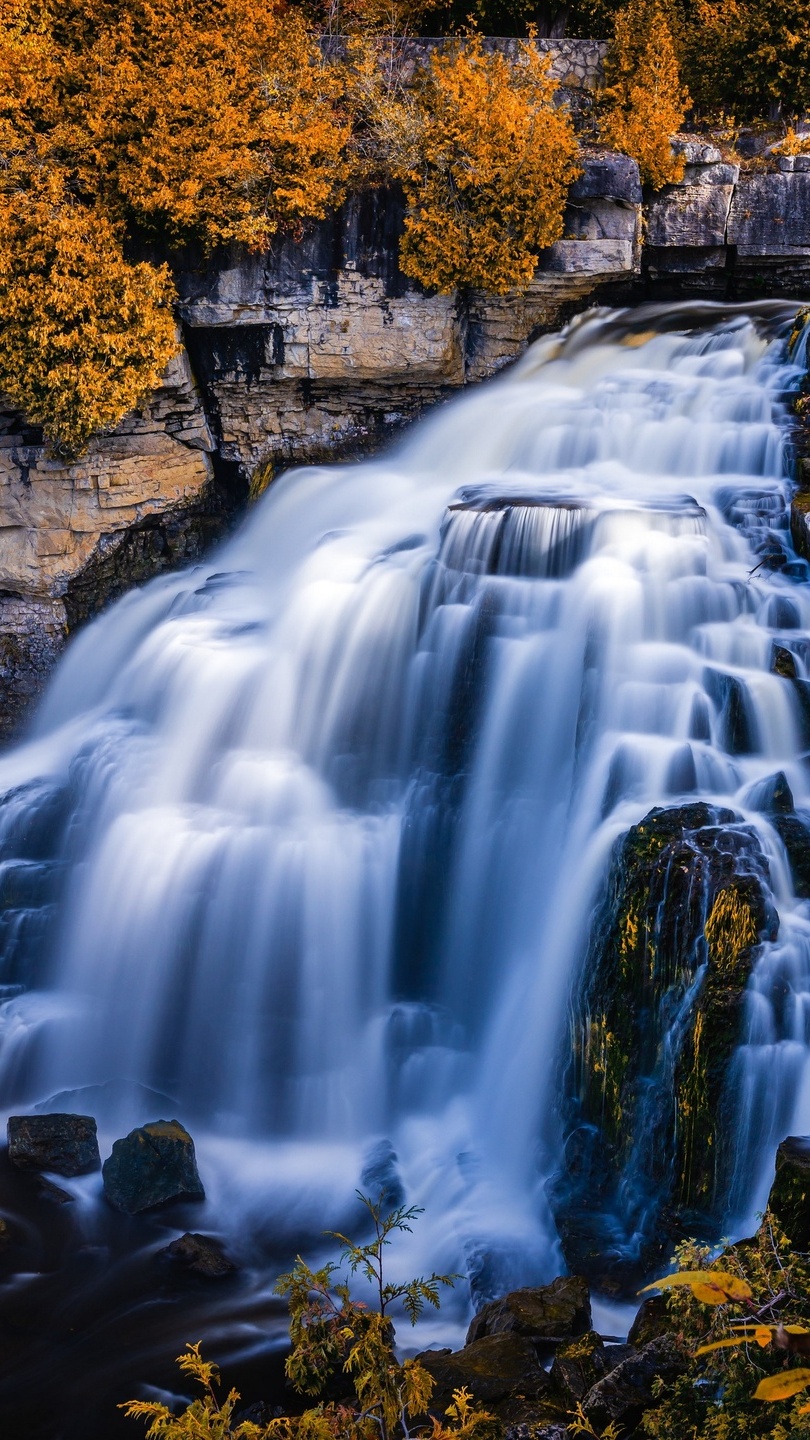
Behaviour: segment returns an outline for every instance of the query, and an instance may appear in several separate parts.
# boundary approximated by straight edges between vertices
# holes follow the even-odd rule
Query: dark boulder
[[[31,1171],[49,1171],[68,1177],[82,1175],[98,1169],[100,1164],[96,1122],[91,1116],[69,1114],[10,1116],[7,1128],[10,1162],[20,1169]]]
[[[790,867],[795,893],[801,899],[810,899],[810,825],[798,814],[773,816],[771,822],[778,833],[784,845]]]
[[[635,1347],[642,1347],[652,1340],[671,1331],[672,1327],[665,1295],[655,1295],[647,1298],[641,1304],[628,1334],[628,1343]]]
[[[552,1379],[563,1393],[569,1395],[574,1402],[581,1400],[590,1389],[614,1367],[608,1350],[600,1336],[590,1331],[559,1347],[550,1372]]]
[[[516,1420],[525,1418],[529,1412],[535,1419],[564,1420],[566,1412],[564,1397],[541,1364],[534,1345],[527,1337],[513,1333],[484,1336],[456,1352],[445,1350],[423,1352],[416,1358],[434,1378],[435,1388],[430,1404],[431,1413],[442,1416],[452,1401],[453,1391],[466,1386],[477,1402],[504,1418]]]
[[[114,1208],[130,1215],[179,1199],[204,1200],[204,1191],[197,1169],[193,1140],[178,1120],[159,1120],[134,1130],[126,1137],[115,1142],[112,1153],[102,1167],[105,1197]]]
[[[755,831],[731,811],[697,803],[652,811],[615,844],[603,895],[595,913],[580,986],[573,998],[573,1019],[562,1101],[566,1133],[563,1167],[547,1188],[569,1267],[618,1292],[670,1254],[673,1241],[710,1225],[725,1196],[733,1159],[735,1098],[726,1083],[729,1062],[742,1033],[745,989],[762,939],[775,937],[779,923],[770,899],[768,864]]]
[[[599,1433],[611,1422],[624,1431],[633,1430],[641,1419],[643,1412],[655,1406],[654,1383],[659,1377],[665,1384],[671,1383],[688,1369],[689,1359],[672,1337],[665,1336],[651,1341],[597,1382],[586,1395],[582,1403],[583,1412]]]
[[[237,1268],[227,1255],[219,1241],[214,1238],[192,1232],[188,1232],[157,1252],[157,1256],[161,1261],[170,1263],[184,1270],[210,1278],[218,1278],[235,1273]]]
[[[795,808],[793,794],[784,772],[780,771],[755,783],[747,794],[745,803],[755,810],[768,815],[789,815],[794,813]]]
[[[547,1286],[521,1288],[485,1305],[472,1320],[467,1335],[467,1346],[487,1336],[511,1333],[541,1340],[551,1340],[582,1335],[591,1329],[591,1307],[587,1282],[581,1276],[557,1277]]]
[[[774,644],[772,649],[771,672],[785,679],[795,680],[799,674],[795,658],[791,651],[782,645]]]
[[[776,1171],[768,1202],[768,1207],[788,1237],[793,1247],[800,1252],[810,1251],[810,1136],[800,1137],[789,1137],[779,1145],[776,1157]]]

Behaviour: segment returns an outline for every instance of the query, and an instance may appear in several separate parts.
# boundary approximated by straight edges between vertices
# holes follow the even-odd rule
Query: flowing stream
[[[559,1163],[558,1089],[569,1002],[614,840],[655,806],[699,798],[731,807],[756,827],[769,860],[780,938],[763,947],[749,988],[745,1042],[737,1053],[739,1150],[727,1221],[742,1228],[763,1204],[779,1139],[810,1130],[810,906],[795,899],[780,838],[752,802],[759,780],[784,770],[798,805],[810,802],[806,723],[792,683],[771,671],[773,641],[791,648],[800,678],[810,674],[810,586],[789,538],[791,398],[807,365],[806,335],[787,349],[797,306],[772,302],[742,309],[694,305],[586,314],[560,335],[538,341],[508,374],[441,409],[378,462],[288,473],[253,510],[238,535],[201,567],[159,580],[125,598],[72,642],[25,743],[0,759],[0,884],[6,908],[0,923],[0,1106],[75,1110],[98,1116],[103,1152],[132,1125],[175,1114],[192,1130],[208,1198],[193,1227],[219,1230],[240,1256],[304,1245],[327,1227],[351,1224],[354,1191],[387,1185],[426,1213],[393,1267],[463,1271],[477,1298],[559,1273],[562,1255],[543,1186]],[[725,744],[707,666],[739,680],[752,741],[743,754]],[[470,1302],[464,1285],[436,1337],[456,1339]],[[88,1212],[98,1202],[100,1176],[71,1183]]]

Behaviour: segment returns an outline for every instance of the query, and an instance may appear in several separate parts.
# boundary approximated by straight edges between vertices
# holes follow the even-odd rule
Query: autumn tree
[[[114,425],[154,387],[175,345],[171,305],[174,293],[167,268],[127,258],[147,236],[165,251],[194,239],[210,249],[233,241],[260,248],[281,228],[295,230],[342,198],[348,176],[349,120],[340,108],[344,85],[338,68],[327,65],[300,12],[252,0],[136,0],[124,7],[112,0],[0,0],[0,388],[63,454],[79,454],[94,431]]]
[[[72,201],[58,172],[50,172],[39,185],[0,192],[0,390],[43,432],[57,450],[69,456],[83,453],[93,432],[114,426],[123,415],[140,404],[157,385],[176,344],[172,304],[174,289],[166,266],[128,263],[122,254],[119,235],[104,214]]]
[[[740,119],[793,118],[810,108],[810,0],[698,0],[696,23],[692,31],[686,54],[688,81],[701,111],[707,115],[722,109]]]
[[[340,108],[342,82],[339,70],[325,61],[301,11],[251,0],[133,0],[104,31],[86,58],[86,81],[74,105],[75,123],[71,139],[82,189],[99,192],[105,204],[146,233],[176,245],[196,238],[211,248],[234,241],[262,248],[280,228],[294,229],[307,219],[319,218],[344,195],[348,175],[346,146],[351,126]]]
[[[662,0],[630,0],[616,16],[613,39],[606,62],[606,86],[603,98],[605,108],[600,128],[603,142],[637,159],[643,182],[657,188],[683,179],[684,162],[672,153],[671,138],[681,127],[691,100],[681,81],[669,17]]]
[[[549,61],[531,45],[523,45],[517,65],[498,53],[487,53],[478,38],[446,54],[435,54],[396,122],[387,117],[394,148],[390,166],[404,186],[407,209],[400,259],[403,271],[426,286],[447,292],[458,286],[481,287],[498,294],[530,281],[541,250],[562,237],[564,207],[569,183],[578,174],[576,141],[568,112],[553,103],[555,85],[549,74]]]

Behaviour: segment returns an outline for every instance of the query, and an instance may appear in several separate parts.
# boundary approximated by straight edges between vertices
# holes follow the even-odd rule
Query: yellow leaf
[[[733,1275],[719,1271],[681,1271],[662,1278],[645,1287],[639,1293],[643,1294],[650,1290],[684,1287],[690,1288],[697,1299],[709,1304],[720,1304],[728,1300],[752,1300],[752,1293],[747,1282]]]
[[[747,1343],[749,1337],[745,1335],[741,1335],[736,1337],[723,1340],[699,1347],[694,1353],[695,1358],[720,1349],[738,1346]]]
[[[804,1367],[782,1372],[774,1376],[767,1377],[761,1381],[754,1393],[754,1398],[766,1401],[775,1401],[788,1398],[810,1386],[810,1368]]]

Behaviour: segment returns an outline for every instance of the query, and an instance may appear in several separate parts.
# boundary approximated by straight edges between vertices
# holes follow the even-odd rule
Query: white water
[[[390,1141],[406,1196],[427,1212],[401,1262],[472,1273],[479,1293],[555,1274],[561,1261],[542,1187],[559,1154],[555,1091],[569,995],[613,840],[654,806],[686,794],[729,803],[756,824],[769,854],[782,931],[751,982],[749,1042],[738,1055],[742,1101],[737,1212],[747,1220],[764,1201],[775,1145],[785,1133],[810,1130],[810,906],[795,902],[779,838],[745,800],[755,780],[784,769],[799,805],[810,800],[800,713],[790,683],[769,672],[772,642],[810,634],[810,592],[800,563],[779,574],[757,568],[767,527],[785,547],[787,389],[798,384],[806,343],[786,357],[791,306],[761,305],[754,315],[686,306],[647,318],[594,311],[559,338],[539,341],[508,375],[441,410],[386,459],[360,466],[296,472],[281,479],[210,565],[159,581],[125,599],[71,644],[28,743],[0,761],[0,790],[40,780],[67,792],[60,889],[21,962],[21,913],[6,922],[6,1000],[0,1007],[0,1100],[6,1112],[43,1103],[97,1113],[105,1146],[132,1125],[172,1112],[192,1128],[209,1199],[200,1223],[232,1230],[237,1249],[262,1235],[279,1248],[347,1220],[354,1188],[378,1183],[367,1156]],[[728,755],[704,683],[707,663],[744,681],[755,753]],[[5,804],[2,877],[39,883],[46,862],[14,863],[16,826],[45,802],[40,789]],[[771,993],[784,980],[789,998],[777,1015]]]

